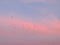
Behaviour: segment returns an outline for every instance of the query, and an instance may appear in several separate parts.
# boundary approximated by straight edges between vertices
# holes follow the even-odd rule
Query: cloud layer
[[[41,19],[40,22],[44,23],[42,24],[38,24],[30,21],[26,21],[22,19],[12,18],[13,19],[6,18],[2,18],[4,17],[0,18],[0,25],[1,23],[5,25],[2,26],[7,25],[13,26],[13,25],[17,27],[19,29],[20,28],[24,29],[28,31],[36,31],[40,33],[38,34],[43,33],[41,34],[46,34],[50,35],[48,34],[55,35],[60,35],[60,22],[56,16],[48,16],[51,18],[47,20],[46,18]]]
[[[10,20],[9,18],[4,18],[2,17],[2,18],[0,18],[0,37],[5,37],[1,39],[1,38],[0,39],[2,43],[2,41],[4,42],[5,41],[5,43],[8,41],[8,45],[9,43],[12,44],[12,43],[20,43],[21,44],[21,43],[28,44],[25,41],[27,41],[28,42],[29,40],[32,40],[34,42],[34,40],[38,41],[38,39],[40,39],[39,41],[41,40],[41,41],[46,41],[47,42],[48,40],[51,40],[52,41],[53,40],[53,42],[55,43],[54,40],[58,39],[58,37],[60,37],[60,22],[57,17],[54,16],[52,16],[52,20],[51,19],[46,19],[45,17],[44,19],[40,20],[41,22],[43,22],[43,25],[41,25],[39,24],[38,26],[37,23],[33,23],[33,22],[26,21],[22,19],[21,20],[16,18],[11,18]],[[31,42],[28,43],[32,44]],[[45,38],[46,40],[43,39]],[[3,41],[2,39],[4,39]],[[48,16],[51,17],[51,16]],[[38,44],[39,45],[40,43]],[[4,26],[4,25],[6,25]],[[26,39],[26,38],[28,38]],[[56,38],[54,39],[54,38]],[[14,40],[16,40],[14,41]],[[20,42],[20,41],[22,41]],[[36,43],[38,43],[36,42]],[[51,43],[49,42],[51,44]],[[57,37],[56,37],[57,36]],[[5,39],[4,39],[5,38]],[[6,39],[7,38],[7,39]],[[35,39],[34,39],[35,38]],[[37,38],[38,38],[38,39]],[[6,39],[6,40],[5,39]],[[41,39],[42,39],[42,40]],[[11,41],[12,41],[12,42]],[[43,43],[43,42],[42,42]],[[34,44],[34,43],[33,43]]]

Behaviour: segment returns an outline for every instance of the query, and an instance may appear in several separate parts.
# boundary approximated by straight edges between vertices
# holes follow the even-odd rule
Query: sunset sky
[[[60,45],[60,0],[0,0],[0,45]]]

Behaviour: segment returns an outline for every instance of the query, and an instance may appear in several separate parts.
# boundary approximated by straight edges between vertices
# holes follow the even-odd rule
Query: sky
[[[0,45],[60,45],[60,0],[0,0]]]

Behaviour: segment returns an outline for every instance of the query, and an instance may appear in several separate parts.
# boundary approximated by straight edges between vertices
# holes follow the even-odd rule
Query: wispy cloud
[[[41,24],[37,25],[39,24],[29,21],[26,21],[22,19],[13,18],[13,19],[4,18],[0,18],[0,23],[8,24],[12,26],[13,25],[15,25],[17,27],[22,28],[26,30],[30,30],[33,31],[34,30],[39,32],[40,31],[45,34],[47,33],[48,34],[54,34],[52,33],[56,34],[60,32],[60,22],[56,16],[50,16],[49,15],[50,19],[48,17],[48,21],[46,17],[44,20],[44,17],[42,21],[42,19],[39,21],[45,23],[43,25]],[[46,25],[47,25],[47,26],[46,27]]]

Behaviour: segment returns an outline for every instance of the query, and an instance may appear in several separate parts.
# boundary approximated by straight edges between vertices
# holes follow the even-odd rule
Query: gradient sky
[[[60,0],[0,0],[0,45],[6,45],[4,44],[9,45],[60,45]]]

